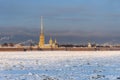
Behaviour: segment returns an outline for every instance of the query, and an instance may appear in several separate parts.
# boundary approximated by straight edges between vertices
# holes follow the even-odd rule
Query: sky
[[[8,28],[14,28],[12,27],[20,28],[25,29],[23,28],[28,28],[31,30],[40,28],[40,16],[43,16],[44,20],[44,25],[45,31],[52,34],[52,35],[65,36],[71,36],[94,37],[92,36],[99,37],[120,37],[120,0],[0,0],[0,28],[2,29],[3,27],[7,29]]]

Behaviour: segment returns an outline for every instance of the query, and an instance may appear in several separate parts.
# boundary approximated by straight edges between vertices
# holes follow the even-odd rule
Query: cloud
[[[73,30],[61,30],[63,31],[57,30],[58,31],[52,30],[54,31],[46,31],[46,35],[60,36],[65,36],[78,37],[100,37],[98,38],[103,37],[107,37],[105,38],[110,37],[120,37],[119,33],[120,35],[120,32],[116,31],[111,32],[103,31],[90,31],[76,30],[71,31]],[[113,35],[113,33],[114,33],[114,34]]]
[[[65,21],[75,21],[73,22],[80,21],[78,22],[83,21],[81,22],[86,21],[90,21],[92,19],[86,18],[74,17],[58,17],[57,19]]]
[[[47,29],[56,29],[59,33],[59,29],[64,30],[62,31],[69,29],[68,31],[64,32],[60,31],[59,35],[71,35],[76,36],[74,35],[83,36],[103,36],[112,35],[116,36],[120,35],[116,33],[115,30],[118,30],[119,32],[120,27],[119,29],[120,22],[119,24],[120,18],[119,20],[120,14],[119,16],[120,11],[117,9],[120,7],[117,2],[120,2],[117,0],[110,0],[110,3],[108,0],[94,1],[95,0],[90,1],[88,0],[84,1],[78,0],[80,1],[74,1],[74,0],[67,2],[69,1],[64,1],[64,3],[61,1],[58,2],[54,0],[53,1],[49,1],[43,0],[45,1],[39,0],[0,0],[0,26],[6,26],[6,30],[8,26],[9,27],[13,26],[18,27],[27,27],[31,28],[31,27],[35,28],[36,26],[38,29],[40,22],[40,16],[43,15],[46,22],[45,23]],[[57,3],[52,3],[52,2],[56,2]],[[74,31],[69,31],[69,30],[73,30]],[[76,30],[79,30],[77,33]],[[114,33],[112,33],[113,31],[114,29]],[[45,3],[48,2],[50,3]],[[77,4],[72,4],[75,3]],[[112,10],[111,8],[112,6]],[[102,4],[104,5],[101,5]],[[116,4],[118,5],[115,5]]]
[[[1,37],[0,40],[1,41],[5,40],[3,41],[8,40],[10,40],[12,37],[7,36],[9,37],[3,36],[5,37]]]

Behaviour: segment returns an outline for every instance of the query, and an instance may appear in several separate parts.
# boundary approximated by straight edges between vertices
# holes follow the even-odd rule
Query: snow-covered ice
[[[120,80],[120,51],[30,51],[27,52],[0,52],[0,80]]]

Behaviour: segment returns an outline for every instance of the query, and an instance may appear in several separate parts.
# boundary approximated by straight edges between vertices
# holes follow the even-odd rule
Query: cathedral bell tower
[[[39,48],[44,48],[45,40],[44,34],[43,23],[43,17],[41,15],[41,27],[40,32],[41,30],[40,35],[39,46],[38,44]]]

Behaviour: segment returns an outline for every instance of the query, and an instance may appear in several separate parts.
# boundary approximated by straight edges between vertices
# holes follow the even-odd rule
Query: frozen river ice
[[[120,80],[120,51],[32,51],[30,52],[0,52],[0,80]]]

